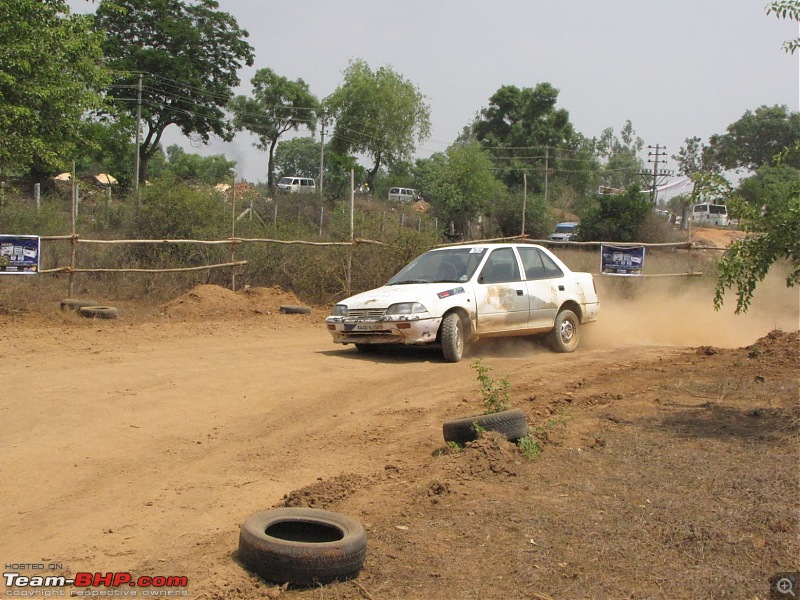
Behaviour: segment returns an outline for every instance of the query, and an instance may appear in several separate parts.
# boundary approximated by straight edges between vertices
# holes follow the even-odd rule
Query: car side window
[[[521,247],[518,248],[525,272],[526,280],[533,280],[555,278],[561,277],[564,275],[562,271],[550,257],[536,248],[530,247]]]
[[[485,284],[491,284],[518,281],[520,280],[520,275],[515,255],[512,248],[500,248],[492,252],[488,258],[481,273],[480,281]]]
[[[525,273],[526,280],[531,280],[542,279],[547,277],[540,253],[536,248],[519,247],[519,251]]]
[[[556,278],[565,276],[563,272],[550,257],[540,251],[539,253],[541,257],[545,272],[547,278]]]

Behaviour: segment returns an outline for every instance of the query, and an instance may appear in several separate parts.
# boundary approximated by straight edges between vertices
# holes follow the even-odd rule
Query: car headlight
[[[347,305],[341,304],[337,304],[332,308],[331,316],[337,316],[346,317],[348,314],[348,309]]]
[[[421,303],[415,302],[409,302],[405,303],[397,303],[389,306],[386,312],[387,315],[404,315],[427,312],[427,310]]]

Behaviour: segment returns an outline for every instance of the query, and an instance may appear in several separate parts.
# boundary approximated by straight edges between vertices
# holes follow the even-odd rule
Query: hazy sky
[[[415,84],[431,106],[432,136],[417,149],[421,158],[446,149],[502,84],[528,88],[547,81],[560,91],[557,106],[566,109],[576,130],[589,137],[599,136],[607,126],[618,132],[629,119],[645,144],[666,146],[668,154],[676,153],[687,137],[724,133],[727,126],[760,105],[787,105],[792,112],[800,109],[800,56],[785,53],[781,43],[800,34],[796,24],[765,13],[765,0],[548,0],[219,0],[220,10],[231,13],[250,34],[249,41],[255,49],[255,64],[239,72],[242,83],[236,93],[251,94],[250,79],[258,68],[267,67],[292,80],[302,77],[316,96],[323,99],[341,84],[343,71],[352,59],[364,59],[374,70],[386,64]],[[215,139],[208,147],[193,147],[173,126],[164,143],[178,143],[200,154],[222,154],[238,162],[237,176],[252,181],[266,181],[266,154],[252,147],[253,138],[241,133],[231,144]],[[81,12],[93,5],[82,0],[69,0]]]

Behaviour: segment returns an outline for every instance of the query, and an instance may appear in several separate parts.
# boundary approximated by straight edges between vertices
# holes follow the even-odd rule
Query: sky
[[[705,142],[712,134],[721,134],[746,112],[762,106],[785,105],[792,111],[800,111],[800,52],[790,55],[781,48],[784,41],[800,36],[797,24],[765,13],[765,0],[498,0],[220,0],[219,10],[230,13],[250,35],[249,40],[255,51],[255,65],[241,69],[238,94],[251,95],[250,80],[258,68],[268,68],[291,80],[302,78],[319,99],[331,94],[343,82],[343,72],[352,60],[362,59],[374,70],[386,65],[419,88],[431,108],[432,136],[417,147],[416,157],[425,158],[448,147],[502,85],[532,88],[547,81],[559,91],[557,107],[567,110],[575,130],[588,137],[598,137],[609,126],[618,134],[628,119],[645,145],[666,147],[667,156],[677,153],[687,137],[699,136]],[[201,155],[222,154],[237,162],[237,178],[266,182],[267,154],[253,147],[254,137],[242,132],[229,144],[215,137],[207,147],[190,142],[173,125],[164,136],[165,145],[176,144]],[[68,0],[75,11],[91,11],[94,5],[86,0]],[[675,169],[675,160],[659,168]]]

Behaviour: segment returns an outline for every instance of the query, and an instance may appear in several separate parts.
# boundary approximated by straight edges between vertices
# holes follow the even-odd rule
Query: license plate
[[[360,324],[355,326],[355,330],[360,331],[378,331],[384,329],[384,326],[381,324]]]

